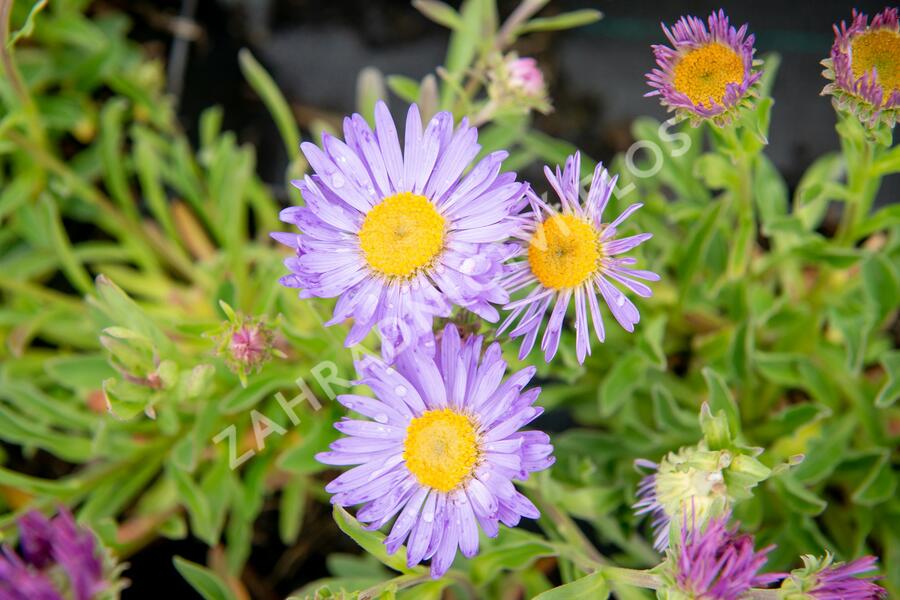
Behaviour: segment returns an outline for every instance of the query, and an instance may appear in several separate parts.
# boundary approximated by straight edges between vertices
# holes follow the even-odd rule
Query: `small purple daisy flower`
[[[491,303],[504,303],[509,299],[497,280],[509,249],[496,241],[508,235],[507,215],[520,209],[527,185],[516,181],[515,173],[499,173],[504,151],[491,152],[463,176],[480,150],[476,131],[464,118],[454,131],[452,114],[443,111],[434,116],[424,130],[417,105],[411,105],[407,115],[404,147],[402,152],[395,125],[385,103],[376,104],[374,132],[358,113],[344,119],[345,142],[323,132],[322,148],[307,142],[300,147],[316,174],[292,183],[302,192],[306,205],[284,209],[280,219],[297,226],[303,234],[274,233],[273,238],[297,251],[285,264],[293,272],[281,279],[282,285],[301,289],[300,297],[338,297],[333,316],[326,326],[354,319],[345,345],[356,345],[375,327],[381,336],[383,356],[390,361],[403,346],[415,344],[424,336],[431,336],[433,317],[447,317],[455,304],[471,311],[489,321],[497,321],[498,313]]]
[[[822,559],[809,555],[802,556],[804,567],[793,571],[782,584],[781,589],[786,592],[788,598],[800,597],[812,600],[877,600],[887,598],[887,591],[873,582],[879,577],[870,573],[877,569],[877,559],[871,555],[846,563],[833,563],[833,556],[827,553]],[[871,574],[858,577],[866,573]]]
[[[755,36],[747,33],[746,23],[737,30],[731,25],[723,10],[710,14],[707,27],[701,19],[691,16],[682,17],[670,30],[663,23],[662,28],[672,47],[657,44],[652,46],[658,67],[646,75],[648,83],[654,89],[644,96],[659,96],[663,105],[670,111],[675,111],[678,118],[689,118],[694,126],[706,119],[720,126],[728,124],[740,107],[749,105],[756,93],[754,87],[761,77],[761,72],[753,68],[759,64],[753,60]]]
[[[763,586],[782,578],[780,574],[758,575],[758,571],[766,561],[766,556],[775,546],[770,546],[759,551],[755,550],[752,535],[738,534],[737,526],[728,527],[729,513],[708,521],[704,527],[682,527],[680,541],[676,548],[669,551],[669,558],[672,568],[665,578],[667,584],[688,598],[708,600],[739,600],[752,586]]]
[[[398,515],[385,541],[388,552],[393,554],[406,541],[409,567],[431,558],[431,575],[437,579],[449,569],[458,547],[466,558],[478,553],[479,527],[491,538],[497,535],[500,522],[514,528],[522,517],[537,518],[540,514],[534,505],[513,487],[513,480],[526,480],[530,473],[548,468],[554,461],[549,437],[541,431],[518,431],[542,413],[542,409],[533,405],[541,388],[522,389],[536,372],[532,366],[518,372],[501,382],[507,368],[498,343],[493,343],[482,353],[482,336],[461,339],[457,328],[451,324],[443,330],[433,358],[417,347],[401,353],[394,368],[372,357],[356,362],[361,381],[375,392],[376,399],[355,395],[339,395],[338,402],[372,420],[344,419],[334,426],[348,436],[331,444],[331,450],[317,455],[319,462],[331,465],[359,465],[340,475],[326,487],[335,505],[348,506],[363,504],[355,516],[370,529],[379,529]]]
[[[555,174],[546,166],[544,170],[548,181],[561,200],[562,212],[557,211],[529,190],[527,195],[532,211],[518,217],[519,226],[513,235],[518,245],[514,255],[527,258],[509,264],[504,283],[509,293],[533,287],[524,298],[508,303],[504,308],[510,312],[498,330],[499,335],[518,319],[518,323],[510,332],[510,338],[523,337],[518,358],[524,359],[533,347],[546,312],[553,308],[540,346],[548,363],[557,352],[564,318],[570,302],[574,299],[577,359],[582,363],[591,350],[587,311],[589,306],[596,337],[604,342],[605,332],[597,298],[598,293],[609,307],[614,317],[625,330],[632,332],[640,317],[637,308],[612,282],[621,285],[642,297],[652,296],[650,288],[637,280],[657,281],[660,277],[653,272],[631,268],[636,259],[618,257],[652,237],[649,232],[616,239],[617,229],[625,219],[643,205],[638,203],[631,205],[609,224],[601,220],[616,180],[598,163],[584,204],[580,199],[580,154],[568,157],[562,174],[557,166]]]
[[[0,561],[0,599],[59,600],[69,596],[75,600],[90,600],[109,587],[104,577],[104,565],[94,536],[90,531],[78,527],[69,511],[62,507],[58,515],[51,520],[36,511],[29,512],[19,520],[21,558],[11,547],[4,546]],[[53,583],[67,580],[69,595],[62,594]],[[62,580],[57,574],[58,570],[66,575]]]
[[[835,38],[830,57],[821,62],[826,68],[822,75],[831,81],[822,90],[822,95],[832,95],[835,107],[852,113],[868,126],[874,126],[880,121],[891,127],[900,119],[900,27],[897,8],[886,8],[868,23],[868,16],[853,9],[851,25],[842,21],[840,27],[834,26]]]

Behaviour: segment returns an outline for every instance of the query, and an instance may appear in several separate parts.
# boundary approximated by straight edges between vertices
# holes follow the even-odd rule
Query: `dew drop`
[[[616,301],[617,306],[622,307],[625,303],[625,299],[624,295],[621,294],[617,296]]]
[[[374,420],[377,422],[382,423],[387,423],[388,421],[388,416],[383,413],[379,413],[374,416]]]
[[[337,172],[334,172],[331,177],[331,187],[334,189],[338,189],[344,186],[345,180],[343,175]]]
[[[408,391],[406,387],[402,385],[397,385],[394,391],[396,395],[402,397],[406,396],[407,392]]]

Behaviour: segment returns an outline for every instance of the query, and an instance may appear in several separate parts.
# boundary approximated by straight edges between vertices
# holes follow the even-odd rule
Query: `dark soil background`
[[[259,173],[274,186],[280,186],[288,159],[271,118],[244,81],[236,61],[239,48],[248,47],[270,71],[286,95],[304,132],[313,118],[336,120],[353,109],[358,70],[371,64],[388,74],[401,74],[419,79],[443,62],[448,32],[422,16],[406,2],[383,0],[107,0],[101,4],[129,13],[134,23],[132,34],[150,54],[168,61],[180,51],[173,50],[175,30],[189,33],[183,71],[170,65],[170,90],[179,91],[179,113],[185,130],[194,135],[201,110],[217,103],[225,109],[225,127],[236,131],[242,140],[257,146]],[[596,159],[607,161],[631,144],[630,123],[636,116],[649,115],[662,119],[665,114],[655,99],[642,97],[648,89],[643,76],[654,64],[649,45],[664,40],[659,22],[671,23],[684,13],[704,16],[722,6],[736,25],[748,22],[757,39],[758,56],[775,50],[783,59],[774,90],[775,103],[768,153],[793,188],[814,158],[838,146],[830,100],[819,95],[824,82],[819,61],[827,56],[832,41],[831,24],[849,18],[852,6],[871,14],[883,8],[882,3],[826,1],[707,2],[555,0],[541,14],[591,7],[606,14],[599,23],[571,32],[532,35],[519,43],[518,52],[537,57],[548,79],[556,112],[537,118],[537,128],[571,142]],[[282,598],[305,583],[327,575],[325,557],[332,552],[356,552],[354,544],[338,532],[324,506],[309,505],[299,544],[286,549],[278,539],[276,503],[272,501],[259,519],[253,552],[244,579],[254,598]],[[124,599],[158,598],[160,589],[173,599],[195,596],[171,565],[175,553],[202,563],[207,559],[205,546],[194,540],[175,542],[160,540],[129,559],[131,586],[123,595]],[[886,178],[878,203],[895,202],[900,194],[900,177]],[[508,15],[517,2],[498,0],[501,17]],[[394,110],[400,110],[402,102],[392,99]]]

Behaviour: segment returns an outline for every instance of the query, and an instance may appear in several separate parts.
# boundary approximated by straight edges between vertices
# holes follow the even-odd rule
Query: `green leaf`
[[[279,390],[292,388],[295,384],[293,380],[284,376],[269,375],[255,378],[245,387],[236,386],[232,391],[222,398],[219,409],[226,414],[234,414],[246,411],[252,408],[265,398]]]
[[[572,582],[544,592],[536,596],[534,600],[603,600],[609,597],[611,590],[602,573],[598,571],[576,580]]]
[[[61,356],[48,360],[44,365],[44,369],[50,377],[60,385],[72,389],[85,391],[98,390],[103,384],[103,380],[109,377],[113,377],[116,373],[103,356],[95,354],[76,354],[71,356]]]
[[[475,56],[479,44],[485,42],[486,32],[482,31],[481,12],[481,0],[465,0],[460,10],[460,18],[461,22],[451,35],[444,65],[446,72],[445,76],[448,81],[442,86],[441,101],[441,109],[450,109],[455,89],[459,86],[463,75],[470,66]]]
[[[785,473],[774,480],[789,508],[800,513],[812,516],[816,516],[822,513],[828,505],[826,501],[807,488],[789,473]]]
[[[235,597],[224,581],[210,569],[175,555],[173,559],[173,564],[178,571],[199,594],[206,600],[235,600]]]
[[[423,571],[422,566],[410,570],[406,565],[406,549],[402,547],[392,555],[388,554],[383,542],[385,536],[378,532],[367,530],[342,507],[335,505],[333,509],[333,517],[339,528],[367,552],[385,565],[397,571],[408,574],[413,573],[419,573]]]
[[[864,287],[869,301],[876,307],[879,321],[900,305],[900,277],[898,277],[896,266],[886,257],[879,253],[874,253],[863,262],[861,268]]]
[[[889,450],[884,450],[875,462],[860,484],[852,494],[853,501],[864,506],[872,506],[880,504],[894,497],[897,486],[897,477],[893,470]]]
[[[281,540],[286,546],[290,546],[296,541],[299,534],[305,512],[306,498],[306,481],[302,478],[295,478],[283,487],[279,505],[279,532]],[[340,575],[332,570],[331,572]]]
[[[554,548],[535,535],[518,529],[503,530],[498,539],[498,543],[492,547],[484,550],[477,556],[470,560],[473,581],[480,583],[492,581],[504,570],[524,570],[534,561],[542,557],[553,556],[557,553]]]
[[[453,30],[458,30],[463,28],[463,22],[458,12],[450,6],[437,0],[413,0],[412,5],[427,18],[434,22]]]
[[[598,21],[603,17],[603,13],[599,10],[587,9],[582,9],[549,17],[545,17],[532,19],[521,26],[516,31],[516,36],[531,32],[540,31],[553,31],[571,29],[587,25]]]
[[[96,286],[97,296],[89,298],[89,302],[98,306],[114,324],[125,326],[137,332],[150,339],[162,358],[170,357],[175,351],[172,342],[163,332],[144,312],[135,302],[107,277],[100,274],[96,279]]]
[[[217,540],[215,535],[212,511],[206,496],[188,473],[176,467],[172,466],[166,469],[169,476],[174,482],[180,499],[187,511],[190,518],[192,533],[209,545],[215,544]]]
[[[839,308],[833,308],[829,313],[829,321],[842,335],[846,351],[846,367],[852,374],[858,374],[861,369],[869,334],[874,324],[874,318],[870,312],[857,310],[847,306]]]
[[[736,402],[730,390],[722,376],[709,367],[704,367],[701,371],[706,382],[709,394],[709,403],[711,411],[714,415],[720,411],[724,413],[728,422],[729,427],[732,438],[736,438],[740,433],[741,429],[740,413]]]
[[[391,91],[400,98],[410,103],[418,102],[420,89],[419,82],[411,78],[398,75],[392,75],[387,77],[387,84]]]
[[[838,153],[828,153],[815,161],[807,170],[802,177],[796,190],[794,203],[795,207],[794,212],[806,230],[811,231],[818,227],[825,215],[830,201],[839,197],[840,185],[836,182],[844,170],[844,160],[842,155]]]
[[[725,158],[722,154],[716,153],[706,153],[699,157],[694,164],[694,175],[699,178],[709,187],[713,189],[720,189],[737,187],[738,176],[735,168],[732,162]]]
[[[244,48],[238,54],[241,70],[244,76],[263,101],[275,122],[283,141],[287,157],[294,160],[298,160],[297,146],[301,139],[294,117],[289,105],[274,80],[256,59],[248,49]]]
[[[887,408],[893,405],[900,396],[900,351],[892,351],[885,354],[881,359],[881,363],[886,375],[886,379],[884,384],[879,391],[874,402],[876,407],[881,408]]]
[[[19,39],[30,37],[34,29],[36,16],[47,6],[49,0],[37,0],[32,6],[21,28],[11,34],[6,48],[10,48],[17,43]]]
[[[856,421],[849,416],[835,422],[822,432],[820,436],[811,441],[805,452],[805,460],[793,470],[792,474],[798,481],[808,484],[816,484],[826,479],[843,460],[856,426]]]
[[[617,412],[621,406],[630,399],[633,391],[640,382],[646,370],[647,365],[646,360],[642,354],[636,351],[631,351],[618,359],[606,375],[598,391],[598,397],[601,416],[610,416]]]
[[[706,210],[702,220],[692,227],[683,246],[683,250],[677,260],[679,268],[679,280],[683,283],[689,283],[700,264],[704,263],[723,202],[716,201]],[[688,285],[683,287],[687,289]]]

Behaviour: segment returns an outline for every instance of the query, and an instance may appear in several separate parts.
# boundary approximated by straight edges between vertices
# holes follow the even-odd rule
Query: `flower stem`
[[[844,153],[847,160],[847,173],[848,195],[844,212],[835,237],[841,244],[850,245],[854,243],[855,234],[861,222],[868,214],[872,201],[880,183],[880,177],[870,182],[870,173],[875,153],[874,142],[865,138],[858,153],[851,151],[848,146],[853,147],[849,143],[845,145]]]

